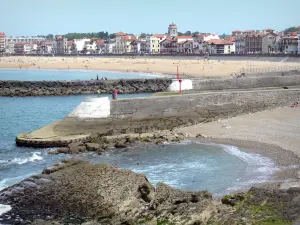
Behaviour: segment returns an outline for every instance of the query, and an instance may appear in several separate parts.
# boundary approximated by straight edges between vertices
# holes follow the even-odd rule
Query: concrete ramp
[[[108,97],[103,97],[99,98],[89,98],[83,102],[72,111],[67,117],[84,118],[105,118],[110,116],[110,101]]]

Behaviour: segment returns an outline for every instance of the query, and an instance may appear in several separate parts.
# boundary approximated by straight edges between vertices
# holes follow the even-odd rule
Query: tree
[[[183,34],[186,36],[191,36],[192,34],[192,32],[191,31],[187,31]]]
[[[147,34],[146,36],[146,33],[141,33],[140,36],[140,38],[146,38]]]
[[[201,34],[197,31],[195,32],[193,32],[192,35],[197,35]]]
[[[184,34],[182,32],[178,32],[178,36],[183,36]]]
[[[46,37],[47,40],[53,40],[54,36],[53,34],[48,34]]]
[[[295,32],[297,31],[297,29],[294,25],[294,27],[290,27],[284,30],[284,33]]]

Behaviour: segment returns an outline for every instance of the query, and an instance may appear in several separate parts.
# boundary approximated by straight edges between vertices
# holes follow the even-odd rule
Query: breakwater
[[[100,89],[102,93],[112,93],[116,88],[120,94],[143,93],[147,93],[173,91],[179,91],[179,81],[175,79],[121,79],[117,80],[91,80],[85,81],[81,80],[71,81],[0,81],[0,96],[58,96],[84,94],[96,94],[98,89]],[[215,90],[244,89],[265,88],[272,87],[281,88],[291,86],[300,86],[300,75],[289,74],[285,76],[271,76],[269,75],[263,76],[235,78],[218,78],[202,79],[196,78],[186,79],[182,79],[181,88],[184,91],[202,91]]]
[[[159,130],[170,130],[182,126],[186,126],[214,120],[220,118],[236,116],[241,114],[275,108],[282,106],[287,106],[300,99],[300,88],[286,89],[243,91],[223,92],[212,92],[192,94],[146,98],[111,100],[107,98],[92,98],[83,102],[67,116],[63,120],[58,121],[36,131],[19,135],[16,139],[17,145],[28,146],[38,146],[40,147],[44,145],[48,147],[68,145],[73,140],[89,138],[91,134],[110,135],[132,133],[144,133]]]
[[[168,88],[172,82],[172,79],[121,79],[119,80],[95,80],[83,81],[79,80],[73,81],[12,81],[14,80],[6,81],[0,81],[0,96],[56,96],[69,95],[80,94],[97,93],[97,90],[100,89],[102,93],[112,93],[116,88],[119,93],[146,93],[167,91]]]

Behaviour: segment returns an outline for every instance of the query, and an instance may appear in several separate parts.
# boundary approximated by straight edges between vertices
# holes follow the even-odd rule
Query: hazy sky
[[[276,30],[281,30],[291,26],[300,25],[300,0],[207,0],[203,1],[199,0],[164,0],[160,1],[146,0],[37,0],[0,0],[1,13],[0,26],[0,30],[10,35],[62,34],[70,32],[92,32],[107,31],[111,33],[120,31],[137,34],[141,32],[154,33],[165,33],[169,24],[173,22],[177,24],[179,31],[184,32],[188,30],[195,31],[217,33],[228,33],[236,29],[240,30],[272,28]]]

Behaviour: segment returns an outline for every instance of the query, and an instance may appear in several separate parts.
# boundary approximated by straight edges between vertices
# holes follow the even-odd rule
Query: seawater
[[[0,80],[22,80],[30,81],[53,80],[87,80],[96,79],[98,74],[99,80],[103,77],[110,79],[131,79],[146,78],[148,79],[166,77],[170,77],[170,75],[157,75],[149,73],[131,73],[103,71],[91,70],[57,70],[51,69],[47,70],[43,69],[44,70],[32,69],[0,69]]]
[[[213,144],[205,144],[192,140],[187,140],[180,143],[168,143],[159,146],[151,145],[144,147],[137,146],[121,150],[113,149],[100,156],[92,153],[83,154],[81,158],[90,160],[93,163],[103,163],[118,164],[119,167],[129,169],[139,173],[144,173],[154,185],[162,181],[174,187],[189,190],[208,190],[217,195],[222,194],[248,186],[254,183],[263,182],[267,180],[276,168],[273,162],[269,159],[256,154],[245,153],[242,149],[232,146]],[[44,168],[71,156],[67,155],[48,155],[47,153],[50,149],[19,148],[15,144],[15,136],[23,132],[28,132],[63,118],[87,97],[91,97],[93,95],[81,95],[77,96],[33,97],[0,97],[0,122],[1,126],[0,135],[0,190],[34,174],[40,173]],[[124,98],[150,96],[150,94],[136,94],[134,95],[119,95]]]

